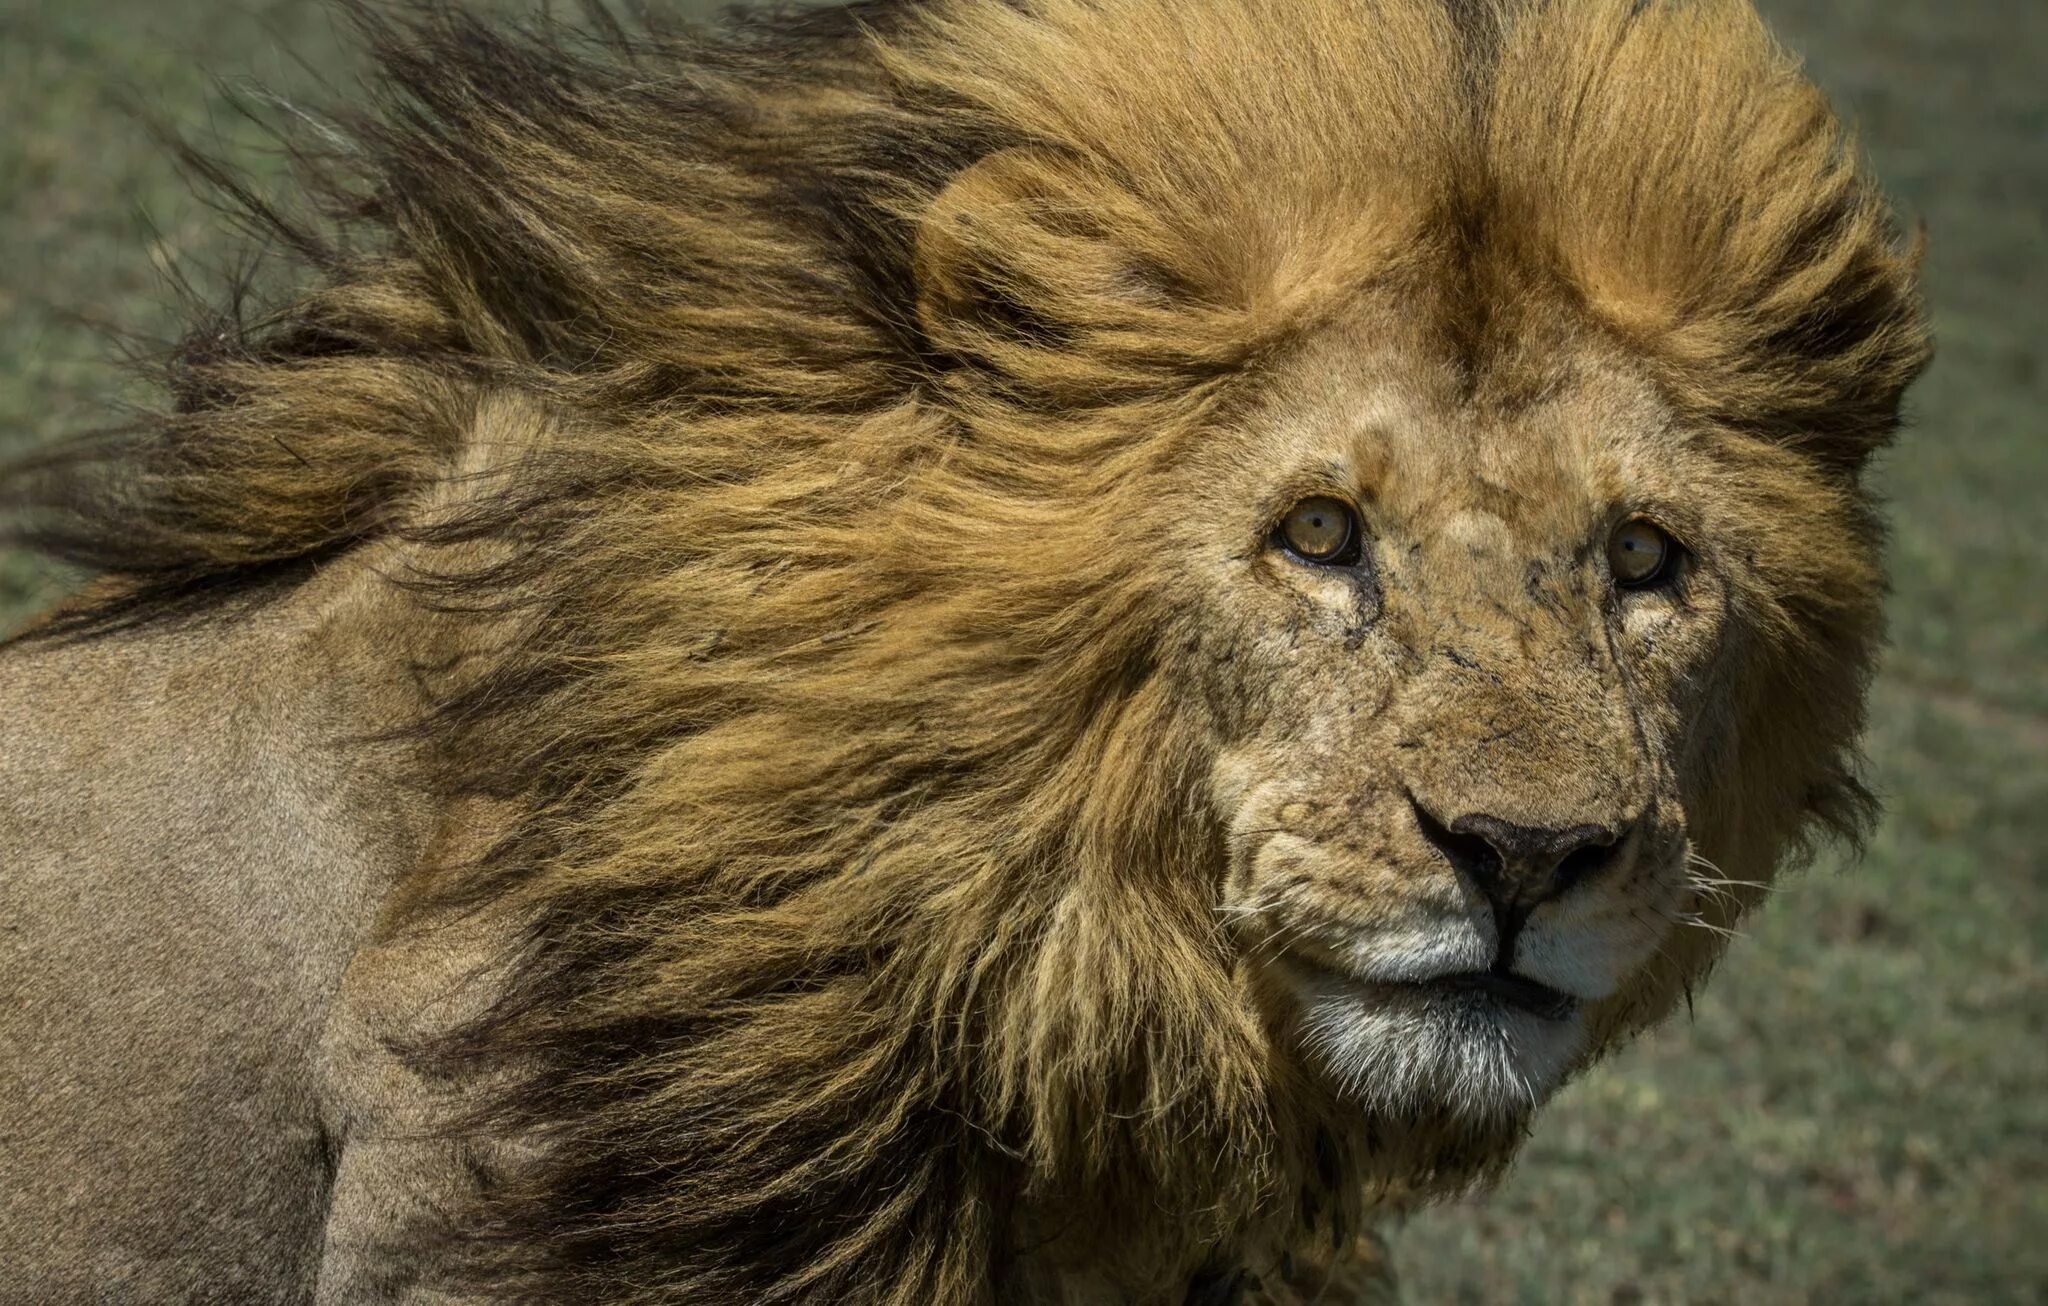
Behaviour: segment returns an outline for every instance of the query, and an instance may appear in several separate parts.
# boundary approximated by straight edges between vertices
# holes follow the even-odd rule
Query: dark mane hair
[[[1895,426],[1899,395],[1927,355],[1911,261],[1823,103],[1740,2],[1309,0],[1279,9],[1258,0],[891,0],[684,32],[650,21],[496,27],[441,3],[352,12],[382,71],[376,95],[301,157],[322,221],[293,220],[199,163],[308,272],[308,286],[272,310],[199,324],[167,368],[168,411],[123,442],[53,454],[5,490],[17,533],[123,582],[71,629],[205,604],[379,539],[473,553],[412,585],[448,618],[507,622],[506,647],[422,726],[446,789],[510,804],[512,833],[427,891],[434,901],[506,904],[526,925],[502,1002],[431,1054],[443,1068],[518,1071],[479,1125],[540,1144],[490,1182],[469,1273],[533,1300],[922,1302],[986,1299],[1010,1261],[1018,1200],[1071,1217],[1040,1232],[1166,1268],[1340,1236],[1364,1187],[1439,1191],[1485,1170],[1505,1144],[1416,1123],[1412,1138],[1359,1138],[1270,1059],[1195,873],[1219,854],[1198,798],[1204,741],[1160,669],[1181,622],[1124,547],[1137,475],[1230,402],[1234,385],[1373,281],[1468,286],[1454,329],[1481,349],[1491,307],[1541,283],[1642,357],[1680,410],[1850,472]]]

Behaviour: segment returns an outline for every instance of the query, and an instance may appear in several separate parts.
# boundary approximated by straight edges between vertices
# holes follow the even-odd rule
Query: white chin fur
[[[1584,1046],[1586,1031],[1582,1010],[1553,1020],[1474,993],[1448,992],[1314,975],[1294,977],[1300,1004],[1300,1037],[1306,1053],[1348,1097],[1376,1113],[1442,1108],[1478,1121],[1518,1117],[1541,1105],[1561,1084]]]

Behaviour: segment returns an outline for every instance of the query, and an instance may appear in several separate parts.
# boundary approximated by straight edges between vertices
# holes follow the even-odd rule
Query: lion
[[[888,0],[693,30],[647,22],[502,28],[443,4],[355,16],[383,71],[374,97],[301,150],[307,218],[196,162],[305,273],[272,307],[200,321],[165,369],[165,412],[128,436],[60,449],[9,477],[11,531],[103,575],[0,654],[0,889],[5,895],[0,1263],[24,1300],[1273,1303],[1385,1291],[1379,1220],[1494,1179],[1561,1084],[1689,997],[1774,872],[1872,818],[1855,753],[1881,617],[1880,515],[1862,475],[1928,356],[1917,257],[1825,103],[1742,0]]]

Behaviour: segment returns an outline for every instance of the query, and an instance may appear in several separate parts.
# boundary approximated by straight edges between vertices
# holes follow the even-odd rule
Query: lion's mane
[[[1131,477],[1229,406],[1247,378],[1371,281],[1453,287],[1445,348],[1469,357],[1511,323],[1525,286],[1560,289],[1647,363],[1678,410],[1752,435],[1757,512],[1794,492],[1793,457],[1852,464],[1886,436],[1926,349],[1910,264],[1826,108],[1742,3],[1385,0],[935,0],[750,20],[717,37],[645,26],[497,29],[440,6],[360,19],[383,69],[377,101],[304,149],[306,183],[327,217],[305,223],[221,182],[314,276],[277,310],[199,326],[169,366],[173,410],[118,450],[113,474],[25,477],[13,492],[44,547],[132,578],[121,599],[74,620],[126,620],[242,591],[382,537],[480,548],[483,563],[401,578],[441,620],[501,622],[507,642],[422,724],[440,785],[509,805],[514,827],[482,860],[440,871],[429,898],[509,906],[525,924],[502,1002],[431,1054],[442,1067],[517,1070],[481,1124],[539,1142],[491,1183],[476,1271],[549,1300],[929,1302],[981,1298],[1011,1256],[1020,1200],[1044,1237],[1111,1248],[1138,1281],[1343,1223],[1360,1182],[1431,1189],[1483,1170],[1502,1139],[1357,1136],[1267,1048],[1205,895],[1219,847],[1200,794],[1206,740],[1172,673],[1177,615],[1156,599]],[[1783,729],[1854,713],[1871,593],[1816,578],[1780,603],[1786,641],[1845,641],[1848,682],[1772,687]],[[1040,161],[1037,182],[980,206],[948,183],[999,150]],[[548,426],[444,508],[507,403]],[[1836,785],[1798,800],[1816,820],[1846,822],[1855,802],[1845,760]]]

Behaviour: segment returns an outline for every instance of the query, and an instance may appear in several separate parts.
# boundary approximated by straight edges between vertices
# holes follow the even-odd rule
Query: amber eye
[[[1611,573],[1621,586],[1631,588],[1642,588],[1654,585],[1667,577],[1679,548],[1665,531],[1646,518],[1637,517],[1626,520],[1616,527],[1608,543],[1607,552]]]
[[[1306,561],[1322,564],[1346,564],[1357,556],[1358,526],[1354,510],[1344,501],[1328,496],[1314,496],[1296,503],[1282,519],[1277,529],[1279,541],[1291,552]]]

